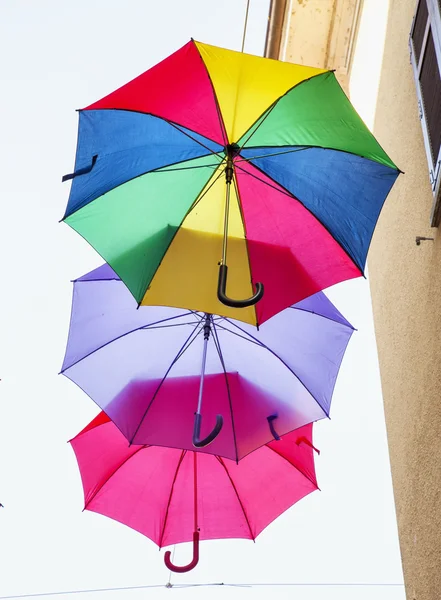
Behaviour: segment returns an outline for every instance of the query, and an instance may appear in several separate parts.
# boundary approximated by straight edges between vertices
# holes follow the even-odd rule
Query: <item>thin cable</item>
[[[194,491],[193,489],[194,495],[194,531],[197,532],[199,531],[198,518],[198,502],[197,487],[198,483],[197,472],[197,452],[193,452],[194,460],[193,469],[194,467]]]
[[[248,16],[249,10],[250,0],[247,0],[246,11],[244,26],[243,34],[241,51],[242,53],[244,52],[244,48],[246,35],[247,28]]]
[[[172,572],[170,569],[168,582],[166,586],[166,587],[171,588],[169,587],[173,587],[171,583]],[[176,547],[176,543],[173,547],[172,556],[171,562],[174,564],[175,553]]]
[[[191,587],[212,587],[216,586],[233,587],[404,587],[404,583],[314,583],[310,582],[302,583],[229,583],[218,582],[220,583],[193,583],[172,585],[170,589],[181,589]],[[14,600],[18,599],[66,595],[75,594],[98,593],[117,591],[126,591],[159,588],[169,587],[163,584],[157,584],[155,585],[148,585],[106,588],[75,590],[71,590],[43,593],[0,596],[0,600]]]

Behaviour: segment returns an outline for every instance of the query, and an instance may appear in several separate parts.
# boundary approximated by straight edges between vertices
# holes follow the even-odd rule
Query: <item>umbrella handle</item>
[[[196,412],[195,415],[194,424],[193,439],[192,441],[194,446],[198,448],[204,447],[212,443],[219,434],[222,428],[223,424],[223,419],[222,415],[216,415],[216,423],[214,428],[210,434],[204,439],[200,440],[200,433],[202,417],[200,413]]]
[[[195,568],[198,563],[199,559],[199,532],[195,531],[193,534],[193,556],[192,561],[188,564],[184,566],[176,566],[172,564],[171,559],[171,554],[170,550],[165,553],[164,560],[166,567],[171,571],[178,573],[184,573],[189,571]]]
[[[304,443],[314,450],[319,456],[320,454],[320,450],[315,447],[304,435],[296,440],[296,444],[299,446],[302,443]]]
[[[271,433],[276,441],[280,441],[281,438],[280,437],[276,431],[274,426],[273,422],[278,416],[277,414],[273,414],[267,417],[267,418],[269,426]]]
[[[256,293],[250,298],[242,300],[236,300],[229,298],[226,294],[227,275],[228,269],[227,265],[221,264],[219,268],[218,286],[217,295],[220,302],[227,306],[235,308],[245,308],[254,305],[262,299],[264,292],[264,287],[262,283],[256,283]]]
[[[98,157],[98,155],[94,155],[92,158],[91,163],[89,166],[79,169],[76,171],[72,173],[63,176],[62,178],[62,182],[64,182],[73,179],[78,176],[86,174],[92,171],[93,167],[94,167]]]

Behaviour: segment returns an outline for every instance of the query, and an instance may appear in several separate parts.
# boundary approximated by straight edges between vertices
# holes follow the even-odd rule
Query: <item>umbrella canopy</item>
[[[298,501],[318,488],[315,473],[312,440],[312,425],[306,426],[288,435],[278,442],[273,441],[251,454],[238,465],[221,457],[178,449],[149,446],[129,446],[120,432],[104,413],[100,413],[90,424],[71,441],[79,465],[84,491],[85,509],[102,514],[126,525],[145,535],[160,547],[192,540],[195,534],[203,540],[230,538],[242,538],[254,540],[273,520]]]
[[[135,300],[107,263],[75,282],[69,335],[62,372],[88,394],[115,423],[131,444],[146,444],[187,449],[208,445],[204,451],[237,461],[277,436],[329,415],[333,390],[346,347],[354,329],[321,292],[274,316],[259,329],[230,319],[177,308],[144,306],[138,309]],[[216,420],[216,426],[212,437],[211,431]]]
[[[63,179],[73,179],[64,221],[85,238],[120,276],[139,304],[177,306],[226,316],[258,325],[279,311],[333,284],[362,275],[372,234],[383,203],[399,172],[354,110],[331,71],[271,60],[191,41],[167,59],[109,95],[79,111],[79,129],[75,171]],[[230,268],[227,287],[227,262]]]

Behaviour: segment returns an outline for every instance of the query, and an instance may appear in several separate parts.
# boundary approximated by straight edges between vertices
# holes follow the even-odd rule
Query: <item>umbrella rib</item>
[[[217,152],[213,152],[213,150],[208,146],[204,144],[186,132],[182,130],[178,124],[173,123],[173,122],[166,119],[164,119],[167,123],[183,134],[190,138],[193,141],[197,143],[206,149],[211,153],[209,154],[213,154],[221,158],[223,157]]]
[[[357,329],[353,326],[339,313],[342,318],[347,322],[343,323],[323,314],[319,313],[299,307],[295,306],[290,306],[285,310],[290,310],[299,311],[311,314],[317,317],[325,319],[337,324],[339,324],[353,331],[357,331]]]
[[[274,100],[271,106],[266,109],[254,122],[245,133],[243,137],[245,136],[247,132],[251,131],[251,133],[241,146],[240,151],[244,147],[266,119],[281,99],[290,93],[294,89],[299,86],[317,77],[327,75],[334,72],[334,70],[328,70],[314,75],[297,83],[289,89],[283,94]],[[253,127],[258,123],[259,119],[262,119],[260,123],[256,127],[253,131]]]
[[[238,454],[236,433],[234,419],[231,394],[228,379],[226,368],[221,348],[215,323],[212,320],[213,335],[213,339],[215,347],[218,353],[219,358],[223,369],[229,404],[232,427],[236,458],[236,462],[239,462]]]
[[[167,521],[172,498],[176,481],[180,467],[187,452],[187,450],[182,450],[176,469],[171,488],[167,505],[166,512],[161,533],[159,543],[159,548],[161,549]]]
[[[147,329],[151,330],[156,329],[160,329],[178,327],[182,326],[195,325],[194,321],[190,322],[191,321],[187,322],[179,323],[167,325],[160,326],[162,325],[156,326],[147,326],[140,328],[143,329]]]
[[[255,537],[252,531],[249,520],[242,502],[241,500],[235,484],[229,471],[223,460],[220,456],[215,456],[224,469],[234,490],[241,509],[246,521],[250,534],[252,540],[255,541]]]
[[[253,285],[251,264],[247,236],[245,220],[242,207],[241,195],[239,189],[236,173],[234,171],[233,184],[235,189],[238,206],[243,228],[246,251],[247,255],[247,259],[250,277],[250,283],[253,291]],[[256,305],[254,307],[254,312],[256,323],[256,327],[259,328]],[[234,169],[234,162],[233,167]]]
[[[59,374],[63,374],[71,368],[102,349],[116,341],[121,339],[137,331],[145,329],[154,328],[161,323],[164,323],[171,320],[180,318],[187,315],[189,313],[187,312],[181,314],[158,321],[146,325],[142,325],[126,332],[110,340],[91,351],[68,366],[61,370]]]
[[[379,164],[391,169],[392,171],[396,171],[400,173],[405,173],[397,167],[391,167],[390,165],[386,165],[366,156],[350,151],[329,146],[313,145],[301,144],[303,145],[289,144],[275,146],[249,146],[245,149],[248,150],[270,147],[279,148],[298,148],[299,150],[286,151],[247,158],[241,155],[241,160],[236,162],[245,162],[262,158],[270,157],[293,152],[305,150],[316,149],[328,150],[345,154],[360,158],[374,163]]]
[[[119,464],[105,479],[97,488],[93,493],[91,497],[85,503],[84,510],[88,509],[89,504],[93,501],[96,496],[104,487],[109,481],[124,465],[140,451],[149,447],[149,445],[143,445],[138,448],[129,456],[124,459],[124,461]]]
[[[208,192],[214,185],[224,172],[220,170],[220,173],[214,179],[210,185],[204,190],[208,183],[213,179],[214,175],[212,174],[205,182],[195,200],[191,205],[183,217],[173,236],[164,252],[162,257],[155,271],[151,277],[146,289],[142,297],[143,299],[151,283],[154,279],[171,245],[174,241],[178,231],[180,230],[185,220],[189,214]],[[138,309],[142,303],[142,299],[138,304]],[[219,164],[221,165],[223,161]]]
[[[296,149],[277,152],[273,153],[249,157],[247,158],[240,154],[240,160],[236,159],[235,164],[243,162],[249,163],[250,161],[259,159],[294,153],[303,151],[308,150],[312,148],[322,148],[318,146],[293,146],[292,144],[291,148],[296,148]],[[283,147],[282,145],[277,147]],[[249,148],[246,149],[249,150]],[[328,148],[323,148],[326,149]],[[198,167],[193,167],[196,168]]]
[[[208,152],[210,153],[199,156],[168,164],[161,167],[140,173],[116,185],[106,192],[104,192],[86,203],[81,205],[73,211],[65,214],[59,222],[64,222],[72,215],[80,211],[91,203],[101,198],[106,194],[114,190],[127,184],[128,183],[146,175],[156,173],[169,172],[165,169],[174,165],[182,164],[193,160],[195,161],[209,156],[218,154],[211,151]],[[200,165],[192,167],[187,167],[187,170],[207,167],[211,167],[211,165]],[[219,165],[223,163],[223,157],[219,156],[220,160]],[[181,170],[183,169],[168,169],[171,171]],[[211,177],[209,177],[207,181],[209,181]],[[159,170],[164,168],[164,171]]]
[[[202,165],[186,167],[183,167],[169,168],[173,165],[168,165],[151,171],[151,173],[167,173],[177,171],[189,170],[193,169],[206,168],[211,168],[215,167],[218,168],[221,163],[220,161],[219,163],[215,163],[207,165]],[[176,164],[182,164],[180,163],[173,163]],[[185,162],[187,161],[183,161],[181,162]]]
[[[210,83],[215,103],[217,113],[221,130],[223,137],[225,147],[228,143],[228,138],[225,125],[215,89],[214,85],[207,67],[198,47],[193,38],[192,39],[193,43],[198,53],[202,63],[205,69],[208,79]]]
[[[218,323],[217,322],[217,327],[242,339],[246,341],[259,347],[263,347],[263,345],[258,341],[251,339],[231,330],[228,328]]]
[[[180,226],[182,226],[182,224],[185,220],[185,219],[189,214],[197,205],[210,190],[224,173],[225,169],[224,169],[219,172],[219,173],[214,180],[206,190],[202,193],[202,189],[201,192],[197,197],[187,212],[183,220],[182,221]],[[225,160],[225,158],[220,164],[219,162],[219,168]]]
[[[269,444],[273,443],[271,442],[265,445],[265,447],[266,447],[270,450],[275,453],[281,458],[287,462],[301,474],[313,484],[314,484],[317,489],[319,489],[318,486],[316,478],[312,479],[312,477],[302,469],[298,466],[290,461],[288,458],[279,452]],[[291,432],[287,432],[287,433],[291,433],[296,430],[292,430]]]
[[[329,413],[315,397],[305,384],[300,378],[282,358],[277,355],[274,351],[265,344],[247,332],[243,330],[240,326],[226,318],[225,319],[226,321],[247,335],[248,335],[254,340],[260,343],[261,347],[265,349],[281,362],[293,375],[310,395],[323,411],[325,415],[329,418]]]
[[[203,331],[202,326],[202,319],[198,325],[197,323],[194,329],[187,338],[174,358],[156,389],[144,413],[129,442],[132,444],[146,416],[158,394],[168,375],[173,367],[200,334]],[[192,340],[192,336],[194,336]]]
[[[98,111],[109,111],[122,112],[133,113],[145,116],[151,116],[161,121],[163,121],[177,128],[184,127],[184,126],[178,123],[152,112],[144,112],[144,111],[127,108],[110,108],[104,107],[97,109],[77,109],[77,113],[87,112]],[[220,145],[219,142],[205,135],[201,134],[197,131],[192,129],[189,127],[185,127],[189,131],[195,134],[205,138],[215,144]],[[185,132],[179,130],[183,133]]]
[[[277,182],[256,165],[253,162],[252,166],[261,173],[277,185],[273,185],[267,181],[248,171],[239,165],[236,165],[237,168],[247,175],[253,177],[265,185],[270,187],[296,201],[307,211],[311,214],[316,221],[321,224],[323,228],[327,231],[332,238],[341,248],[364,277],[364,270],[348,252],[336,238],[326,225],[296,196],[279,183]]]

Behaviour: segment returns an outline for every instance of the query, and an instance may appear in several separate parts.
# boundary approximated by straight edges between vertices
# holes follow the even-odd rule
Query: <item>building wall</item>
[[[337,75],[359,112],[385,149],[405,174],[400,176],[384,206],[370,247],[368,267],[380,368],[400,542],[407,600],[441,600],[441,314],[441,240],[437,230],[429,227],[433,201],[418,112],[415,88],[409,56],[408,41],[416,0],[290,0],[287,4],[279,57],[283,59],[337,70]],[[434,237],[435,241],[423,241],[419,247],[415,242],[416,236]],[[337,52],[329,54],[329,48],[338,48]]]
[[[287,5],[280,54],[282,59],[336,69],[341,82],[349,92],[353,102],[382,145],[405,174],[400,176],[382,211],[369,253],[368,266],[380,367],[402,559],[408,600],[437,600],[441,598],[441,318],[439,311],[441,300],[441,240],[436,229],[429,227],[433,198],[430,186],[407,41],[417,0],[344,0],[291,0]],[[435,237],[434,241],[423,241],[419,247],[415,242],[416,236]]]
[[[348,73],[355,32],[355,26],[362,0],[285,0],[285,11],[284,28],[279,56],[284,60],[316,67],[334,69],[341,85],[347,92]]]
[[[382,211],[369,253],[368,264],[392,471],[395,498],[407,598],[411,600],[436,600],[441,598],[441,316],[441,240],[437,230],[429,227],[433,198],[430,186],[408,47],[408,38],[416,2],[412,0],[390,0],[383,59],[375,114],[374,133],[395,162],[406,173],[399,177]],[[356,47],[355,54],[368,50],[367,44],[376,42],[373,31],[371,39],[364,41],[366,48]],[[416,236],[434,237],[435,241],[423,241],[419,247],[415,242]],[[365,0],[363,12],[372,0]]]

